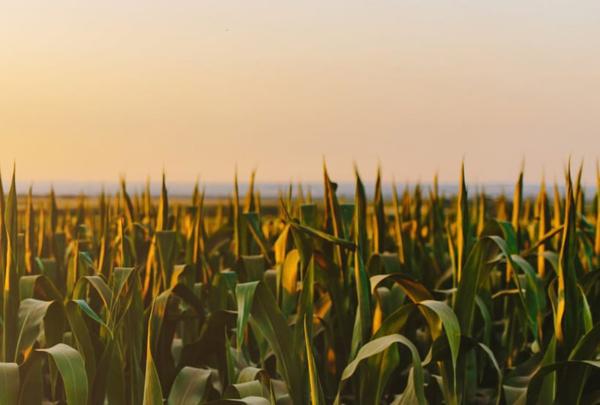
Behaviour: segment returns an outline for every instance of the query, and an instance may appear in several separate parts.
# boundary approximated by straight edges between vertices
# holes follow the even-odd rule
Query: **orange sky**
[[[548,177],[560,176],[568,155],[586,159],[586,182],[592,182],[595,162],[600,150],[600,1],[374,1],[137,1],[26,1],[3,2],[0,18],[0,165],[5,179],[15,159],[21,181],[64,180],[112,181],[124,172],[131,181],[158,175],[164,166],[170,180],[231,180],[236,162],[242,174],[257,166],[259,181],[318,180],[321,175],[321,160],[324,155],[335,179],[346,180],[352,177],[352,160],[356,161],[368,179],[380,159],[387,179],[427,181],[439,169],[441,181],[456,181],[461,157],[465,157],[468,177],[473,181],[514,181],[521,159],[526,157],[527,181],[537,181],[544,169]]]

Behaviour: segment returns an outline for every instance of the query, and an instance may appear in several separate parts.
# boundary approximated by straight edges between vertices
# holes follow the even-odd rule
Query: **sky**
[[[314,181],[321,179],[323,158],[334,180],[351,181],[355,161],[366,179],[372,178],[380,161],[385,180],[429,181],[437,171],[442,182],[456,182],[462,158],[471,182],[512,182],[525,159],[526,181],[537,182],[544,172],[547,178],[560,177],[570,155],[575,163],[585,159],[584,181],[595,183],[595,164],[600,152],[600,1],[458,1],[454,0],[358,1],[247,1],[132,1],[122,0],[56,1],[4,0],[0,6],[0,168],[5,182],[15,161],[20,181],[115,181],[121,173],[133,180],[159,177],[163,168],[171,181],[231,181],[236,165],[242,178],[256,167],[258,182]]]

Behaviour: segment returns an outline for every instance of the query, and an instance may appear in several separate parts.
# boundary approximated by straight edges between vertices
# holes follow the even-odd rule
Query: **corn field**
[[[140,193],[129,193],[124,179],[115,196],[82,197],[68,207],[51,192],[47,198],[17,197],[14,171],[8,192],[0,185],[0,276],[3,281],[1,322],[0,404],[301,404],[504,404],[600,404],[600,171],[595,195],[585,195],[580,169],[573,175],[567,167],[564,182],[548,187],[542,182],[535,198],[523,195],[523,172],[518,176],[513,195],[494,197],[467,189],[463,167],[456,196],[440,195],[436,179],[428,188],[415,186],[384,200],[380,170],[371,200],[356,169],[354,197],[341,196],[324,166],[323,197],[315,199],[298,185],[281,191],[279,200],[262,200],[252,174],[246,195],[239,194],[237,174],[228,201],[210,203],[198,185],[188,201],[170,202],[164,176],[160,198],[153,198],[148,187]]]

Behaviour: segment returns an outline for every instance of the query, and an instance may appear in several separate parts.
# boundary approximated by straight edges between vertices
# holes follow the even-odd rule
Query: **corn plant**
[[[246,195],[240,195],[236,173],[231,198],[211,201],[197,183],[189,200],[170,199],[164,174],[159,198],[152,197],[149,186],[131,195],[123,178],[117,195],[60,199],[52,190],[47,198],[17,195],[14,171],[6,194],[0,179],[0,275],[4,284],[1,293],[0,404],[66,403],[76,405],[127,404],[426,404],[596,403],[600,402],[600,171],[596,194],[586,200],[580,169],[574,177],[567,167],[563,192],[556,184],[550,196],[543,180],[536,198],[523,194],[524,170],[520,172],[512,199],[470,191],[463,164],[457,195],[440,195],[436,176],[429,191],[418,185],[399,193],[394,183],[391,201],[386,200],[379,168],[371,201],[357,167],[354,196],[340,195],[324,164],[322,202],[298,185],[282,190],[278,199],[261,199],[253,172]]]

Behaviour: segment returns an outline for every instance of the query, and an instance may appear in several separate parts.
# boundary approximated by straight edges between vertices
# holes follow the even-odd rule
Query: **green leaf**
[[[156,237],[156,243],[161,272],[160,270],[162,285],[166,287],[171,279],[175,257],[176,241],[177,234],[173,231],[168,231],[157,231],[155,235]]]
[[[384,241],[385,243],[385,236],[387,232],[382,188],[381,171],[381,167],[378,166],[375,187],[375,192],[373,204],[374,216],[373,227],[374,225],[373,234],[373,239],[374,251],[377,253],[383,253],[385,248]]]
[[[260,225],[260,219],[258,213],[254,212],[248,212],[243,214],[244,219],[253,238],[259,247],[262,254],[269,265],[273,265],[270,258],[271,247],[262,230]]]
[[[164,307],[168,298],[168,294],[163,293],[153,301],[150,313],[150,317],[148,325],[146,352],[146,366],[144,383],[143,402],[146,405],[163,405],[163,397],[161,384],[154,360],[153,350],[153,346],[157,344],[162,324],[162,318],[164,315]],[[155,318],[155,313],[159,316]]]
[[[393,344],[400,343],[409,349],[412,359],[412,365],[414,373],[412,382],[418,404],[426,404],[423,388],[424,384],[423,370],[420,357],[416,348],[410,340],[399,334],[393,334],[374,339],[362,346],[358,352],[356,357],[345,368],[342,373],[341,382],[349,379],[355,372],[357,368],[362,361],[383,351]],[[341,384],[338,393],[338,396],[335,402],[339,403],[339,397],[341,390]]]
[[[453,369],[455,370],[460,348],[461,332],[460,326],[457,318],[455,314],[449,306],[443,302],[430,300],[420,301],[419,305],[426,307],[437,315],[443,326],[450,349]]]
[[[389,274],[375,275],[370,278],[371,292],[373,292],[380,284],[386,280],[392,280],[397,283],[400,287],[413,302],[417,303],[421,301],[433,299],[432,295],[423,284],[406,275],[399,273],[393,273]]]
[[[474,246],[471,250],[463,269],[463,275],[458,284],[453,307],[454,312],[458,318],[461,329],[461,333],[467,336],[471,336],[474,313],[476,303],[475,299],[483,283],[487,281],[490,270],[494,265],[489,263],[497,251],[497,246],[490,238],[481,238]],[[483,233],[488,234],[487,226]]]
[[[370,336],[372,326],[371,297],[368,277],[363,259],[364,253],[368,248],[361,238],[361,222],[361,213],[357,211],[354,224],[355,240],[357,247],[354,254],[354,280],[358,305],[355,326],[355,334],[353,338],[350,357],[353,357],[360,346],[366,342]],[[357,198],[357,204],[365,204],[361,201]],[[375,252],[379,252],[378,247]],[[360,182],[360,178],[356,181]],[[379,236],[383,238],[383,234]]]
[[[568,366],[579,366],[596,368],[600,368],[600,360],[570,360],[566,361],[554,363],[540,368],[532,377],[529,383],[527,391],[527,405],[537,404],[540,397],[540,393],[544,377],[559,370],[563,369]],[[580,403],[580,397],[573,397],[568,399],[567,397],[568,403]]]
[[[339,247],[343,247],[351,250],[355,250],[355,244],[350,241],[335,236],[319,230],[301,224],[294,220],[290,220],[289,223],[291,227],[309,236],[329,242]]]
[[[360,386],[362,399],[376,403],[380,402],[389,379],[400,360],[398,351],[395,347],[390,347],[384,351],[367,359],[365,372]],[[381,326],[374,335],[373,338],[377,338],[401,332],[408,321],[410,316],[416,308],[415,304],[410,303],[401,306],[386,317]]]
[[[573,188],[571,180],[570,168],[569,166],[566,181],[567,183],[565,211],[565,221],[561,239],[557,278],[557,302],[554,319],[555,334],[559,343],[565,344],[568,349],[572,348],[583,332],[582,315],[579,309],[575,260],[577,253],[576,210],[574,199]]]
[[[233,384],[228,386],[223,396],[228,399],[240,399],[250,397],[266,397],[268,393],[265,386],[261,382],[257,380],[249,381],[246,382]]]
[[[40,298],[46,300],[51,300],[62,301],[63,299],[62,295],[51,280],[46,275],[32,275],[28,276],[22,276],[19,280],[19,288],[21,301],[27,298]],[[43,293],[44,297],[37,296],[39,292]]]
[[[297,348],[293,346],[293,334],[281,312],[277,306],[274,298],[268,287],[260,282],[255,287],[254,297],[250,312],[251,316],[250,321],[251,325],[266,339],[277,360],[277,367],[287,384],[290,396],[295,403],[302,403],[304,390],[303,371],[298,367],[299,361],[297,354]],[[235,288],[243,291],[247,288],[251,288],[252,283],[241,283]]]
[[[83,359],[77,350],[63,343],[60,343],[47,349],[39,349],[36,351],[47,353],[53,360],[62,378],[67,402],[70,405],[86,405],[88,400],[88,385],[87,376]]]
[[[87,302],[81,299],[75,299],[77,300],[73,300],[86,315],[99,324],[105,327],[106,329],[110,331],[110,330],[106,324],[98,314],[91,308]]]
[[[19,366],[15,363],[0,363],[0,403],[7,405],[16,405],[18,401],[20,383]]]
[[[6,232],[2,237],[6,237],[6,263],[4,271],[3,290],[3,314],[2,319],[3,323],[2,334],[2,359],[5,361],[13,360],[16,354],[18,338],[16,334],[18,326],[17,314],[20,300],[19,295],[18,281],[19,275],[17,250],[18,214],[18,204],[15,181],[15,170],[14,168],[4,214],[4,221]]]
[[[364,187],[357,168],[355,166],[355,175],[356,181],[354,206],[355,204],[354,227],[354,234],[355,242],[360,253],[364,264],[368,261],[370,254],[369,241],[367,233],[367,199]]]
[[[80,351],[85,364],[90,387],[91,386],[95,377],[96,369],[96,356],[90,332],[84,318],[79,310],[80,306],[75,301],[70,301],[65,306],[65,311],[68,322],[79,351]]]
[[[469,252],[469,234],[470,228],[468,206],[468,199],[465,179],[464,160],[461,165],[461,170],[458,195],[457,196],[457,206],[456,225],[457,233],[456,237],[457,257],[455,280],[457,285],[461,282],[462,274],[466,272],[464,269]]]
[[[254,281],[252,282],[236,284],[237,310],[238,314],[236,328],[237,346],[238,350],[241,350],[243,344],[246,327],[249,320],[250,313],[253,305],[255,291],[260,281]]]
[[[39,337],[41,330],[42,323],[49,307],[53,304],[53,301],[43,301],[31,298],[22,300],[19,306],[18,317],[18,327],[16,337],[16,344],[15,361],[16,363],[20,354],[30,349]]]
[[[266,398],[254,396],[250,396],[245,398],[237,399],[224,399],[212,401],[205,403],[208,405],[267,405],[271,405],[269,401]]]
[[[451,358],[451,367],[452,379],[448,382],[447,371],[443,369],[442,378],[446,384],[445,389],[447,389],[452,397],[451,402],[457,402],[459,389],[462,384],[462,378],[457,377],[457,361],[460,349],[461,333],[460,326],[457,317],[449,306],[443,302],[430,300],[421,301],[418,305],[426,307],[430,311],[434,312],[441,323],[445,332],[450,350]],[[430,328],[433,340],[437,339],[441,332],[441,328],[433,326],[433,322],[429,320]],[[447,368],[445,361],[442,367]]]
[[[199,404],[205,401],[208,387],[211,377],[211,370],[189,367],[184,367],[177,375],[171,388],[167,403],[169,405],[186,405]]]
[[[107,310],[110,310],[110,306],[113,300],[113,294],[110,288],[104,280],[102,276],[98,275],[91,276],[86,276],[82,277],[78,280],[73,292],[73,299],[81,298],[85,297],[86,290],[85,289],[86,285],[91,286],[96,292],[100,298],[102,303]]]
[[[307,325],[309,321],[305,316],[304,321],[304,326],[305,344],[309,378],[310,396],[311,404],[320,405],[326,403],[316,367],[313,352],[311,339],[309,335],[309,329]]]

